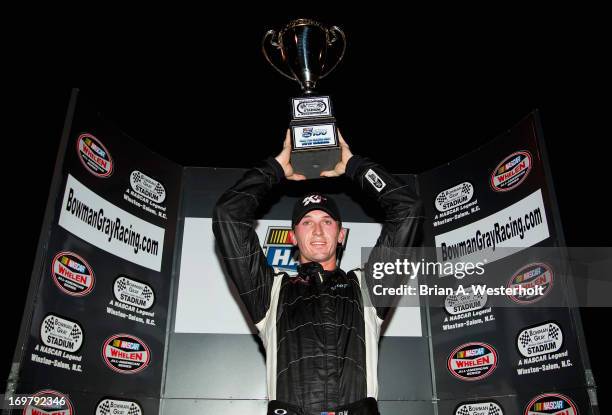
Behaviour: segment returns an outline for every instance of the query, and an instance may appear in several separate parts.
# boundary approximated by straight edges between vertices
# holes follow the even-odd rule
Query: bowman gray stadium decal
[[[155,301],[155,295],[152,287],[144,283],[127,277],[122,275],[115,279],[113,286],[113,292],[116,300],[125,304],[131,305],[144,310],[150,309],[153,305]]]
[[[444,212],[469,202],[472,198],[474,194],[474,189],[472,184],[468,182],[464,182],[441,192],[435,197],[435,207],[440,212]]]
[[[101,401],[97,404],[95,415],[142,415],[143,413],[142,409],[138,403],[134,401],[122,400],[118,400],[106,398]]]
[[[542,324],[526,328],[519,333],[516,340],[518,350],[521,355],[526,358],[557,352],[562,348],[564,336],[561,328],[555,321]]]
[[[481,309],[486,305],[488,297],[486,293],[478,294],[480,293],[475,293],[472,286],[465,288],[466,295],[456,294],[448,295],[445,299],[445,309],[449,315],[456,315]]]
[[[83,329],[77,322],[66,319],[53,314],[48,314],[42,321],[40,328],[40,332],[41,340],[44,345],[71,353],[75,353],[81,348],[83,341]]]
[[[454,413],[456,415],[505,415],[501,407],[498,403],[494,402],[474,402],[472,403],[468,403],[460,404],[457,408]]]

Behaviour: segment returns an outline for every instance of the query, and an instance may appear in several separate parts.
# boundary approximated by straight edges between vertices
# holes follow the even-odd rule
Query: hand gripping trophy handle
[[[277,71],[282,75],[293,81],[298,81],[298,79],[290,73],[284,71],[273,61],[268,53],[267,46],[270,45],[275,49],[276,49],[277,53],[283,53],[280,45],[278,42],[278,32],[274,30],[268,30],[265,34],[262,40],[262,51],[264,56],[270,65]]]
[[[327,75],[333,71],[343,58],[346,50],[346,37],[343,31],[337,26],[331,26],[327,31],[327,41],[329,46],[333,46],[340,38],[342,42],[342,47],[341,51],[336,60],[332,65],[321,74],[321,79],[325,78]]]

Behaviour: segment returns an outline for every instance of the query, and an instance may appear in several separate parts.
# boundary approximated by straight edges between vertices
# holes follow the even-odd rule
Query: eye
[[[306,226],[310,225],[311,222],[308,220],[306,220],[302,222],[302,225]]]
[[[328,219],[329,220],[325,220],[324,223],[327,225],[331,225],[332,223],[332,221]]]

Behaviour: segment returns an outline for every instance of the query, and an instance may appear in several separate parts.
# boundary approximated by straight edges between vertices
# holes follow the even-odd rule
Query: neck
[[[322,262],[316,261],[322,266],[325,271],[332,271],[336,269],[336,258],[334,255],[334,257],[329,259],[329,260]],[[301,255],[300,258],[300,263],[302,264],[308,262],[312,262],[303,257]]]

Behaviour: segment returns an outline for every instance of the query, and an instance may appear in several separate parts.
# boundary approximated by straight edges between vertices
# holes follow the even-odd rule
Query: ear
[[[346,235],[345,229],[343,228],[341,228],[338,235],[338,244],[342,245],[344,241],[344,239]]]
[[[297,240],[295,236],[295,234],[293,230],[289,230],[288,237],[288,238],[290,242],[293,246],[297,246]]]

